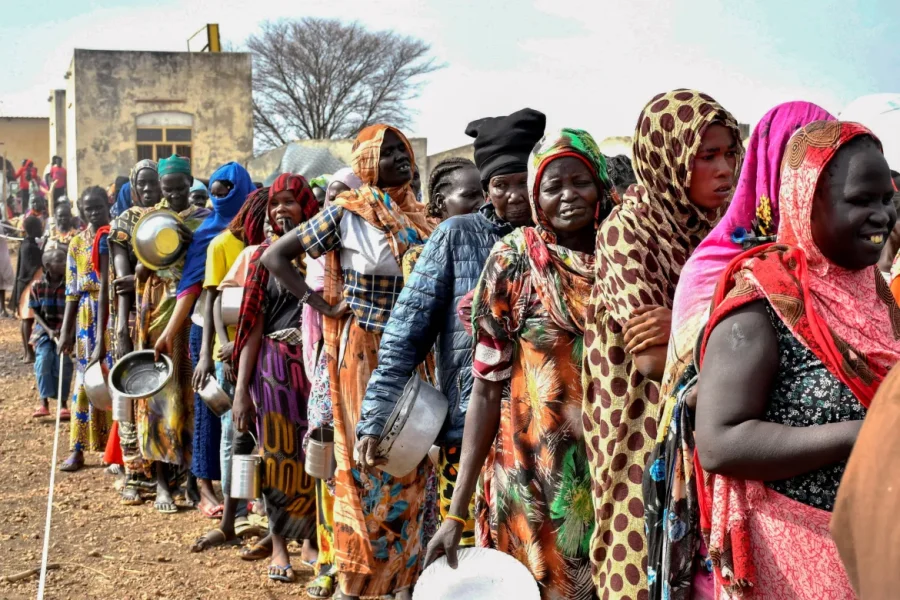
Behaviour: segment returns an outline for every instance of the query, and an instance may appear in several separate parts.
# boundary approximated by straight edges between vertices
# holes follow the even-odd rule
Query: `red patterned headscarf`
[[[318,204],[308,182],[303,176],[289,173],[283,173],[274,181],[270,189],[270,195],[273,197],[278,194],[285,191],[291,192],[297,202],[301,205],[302,213],[302,223],[313,217],[318,211]]]

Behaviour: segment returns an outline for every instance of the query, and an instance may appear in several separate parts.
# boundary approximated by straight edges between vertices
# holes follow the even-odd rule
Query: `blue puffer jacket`
[[[438,442],[459,442],[462,438],[467,407],[472,388],[472,366],[473,344],[458,318],[456,310],[458,303],[476,285],[494,243],[513,229],[496,217],[492,205],[486,204],[478,213],[451,218],[439,225],[428,240],[410,278],[404,287],[393,309],[382,338],[378,355],[378,366],[371,376],[363,403],[356,436],[380,436],[410,376],[437,341],[436,360],[441,390],[449,400],[449,412]]]

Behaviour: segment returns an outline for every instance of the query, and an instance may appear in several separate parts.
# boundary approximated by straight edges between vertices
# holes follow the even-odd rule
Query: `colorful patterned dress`
[[[94,266],[91,256],[93,240],[90,230],[86,230],[73,237],[68,249],[66,283],[66,301],[78,303],[76,330],[75,359],[76,375],[74,391],[71,404],[73,416],[70,426],[70,443],[72,451],[90,451],[101,452],[105,450],[111,424],[111,412],[94,409],[88,400],[84,385],[84,375],[98,342],[97,331],[98,304],[100,288],[100,281],[94,270]],[[109,336],[105,331],[107,353],[101,358],[107,369],[113,366]]]

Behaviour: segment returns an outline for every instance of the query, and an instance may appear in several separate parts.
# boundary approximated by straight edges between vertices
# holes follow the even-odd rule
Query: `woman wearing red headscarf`
[[[300,327],[304,302],[300,302],[270,274],[259,259],[272,242],[316,214],[318,204],[306,180],[299,175],[283,174],[270,187],[265,241],[256,250],[251,260],[243,295],[233,357],[238,366],[233,416],[238,431],[247,431],[254,417],[260,447],[264,449],[265,478],[262,485],[273,545],[272,559],[268,571],[269,579],[291,583],[295,580],[286,545],[286,539],[304,540],[314,536],[316,523],[314,480],[304,472],[302,442],[307,426],[306,406],[310,385],[304,371]],[[305,272],[302,258],[292,264],[302,276]]]

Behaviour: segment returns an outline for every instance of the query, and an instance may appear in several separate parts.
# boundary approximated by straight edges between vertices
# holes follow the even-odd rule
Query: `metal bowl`
[[[385,424],[377,449],[378,455],[387,459],[387,463],[379,467],[385,472],[396,477],[404,477],[414,470],[417,466],[428,454],[442,428],[449,410],[449,403],[446,397],[434,387],[420,379],[417,375],[413,375],[406,385],[392,413]]]
[[[121,358],[114,366],[109,375],[109,384],[114,393],[124,398],[136,399],[152,397],[162,392],[173,379],[174,368],[170,358],[162,354],[159,361],[154,360],[154,350],[144,350],[133,352]]]
[[[223,289],[221,293],[221,304],[222,320],[224,324],[228,326],[238,324],[239,318],[240,308],[243,296],[244,287],[229,287]]]
[[[231,409],[233,401],[231,397],[220,387],[214,377],[208,376],[203,385],[197,392],[197,393],[209,409],[216,417],[221,417]]]
[[[99,410],[108,411],[112,409],[112,400],[107,382],[107,378],[101,360],[90,366],[85,372],[84,379],[85,392],[89,401],[94,408]]]
[[[138,260],[149,269],[158,270],[168,268],[185,255],[188,245],[184,243],[179,232],[179,226],[183,224],[183,220],[174,212],[167,210],[154,210],[143,215],[134,226],[132,237],[132,246]]]

